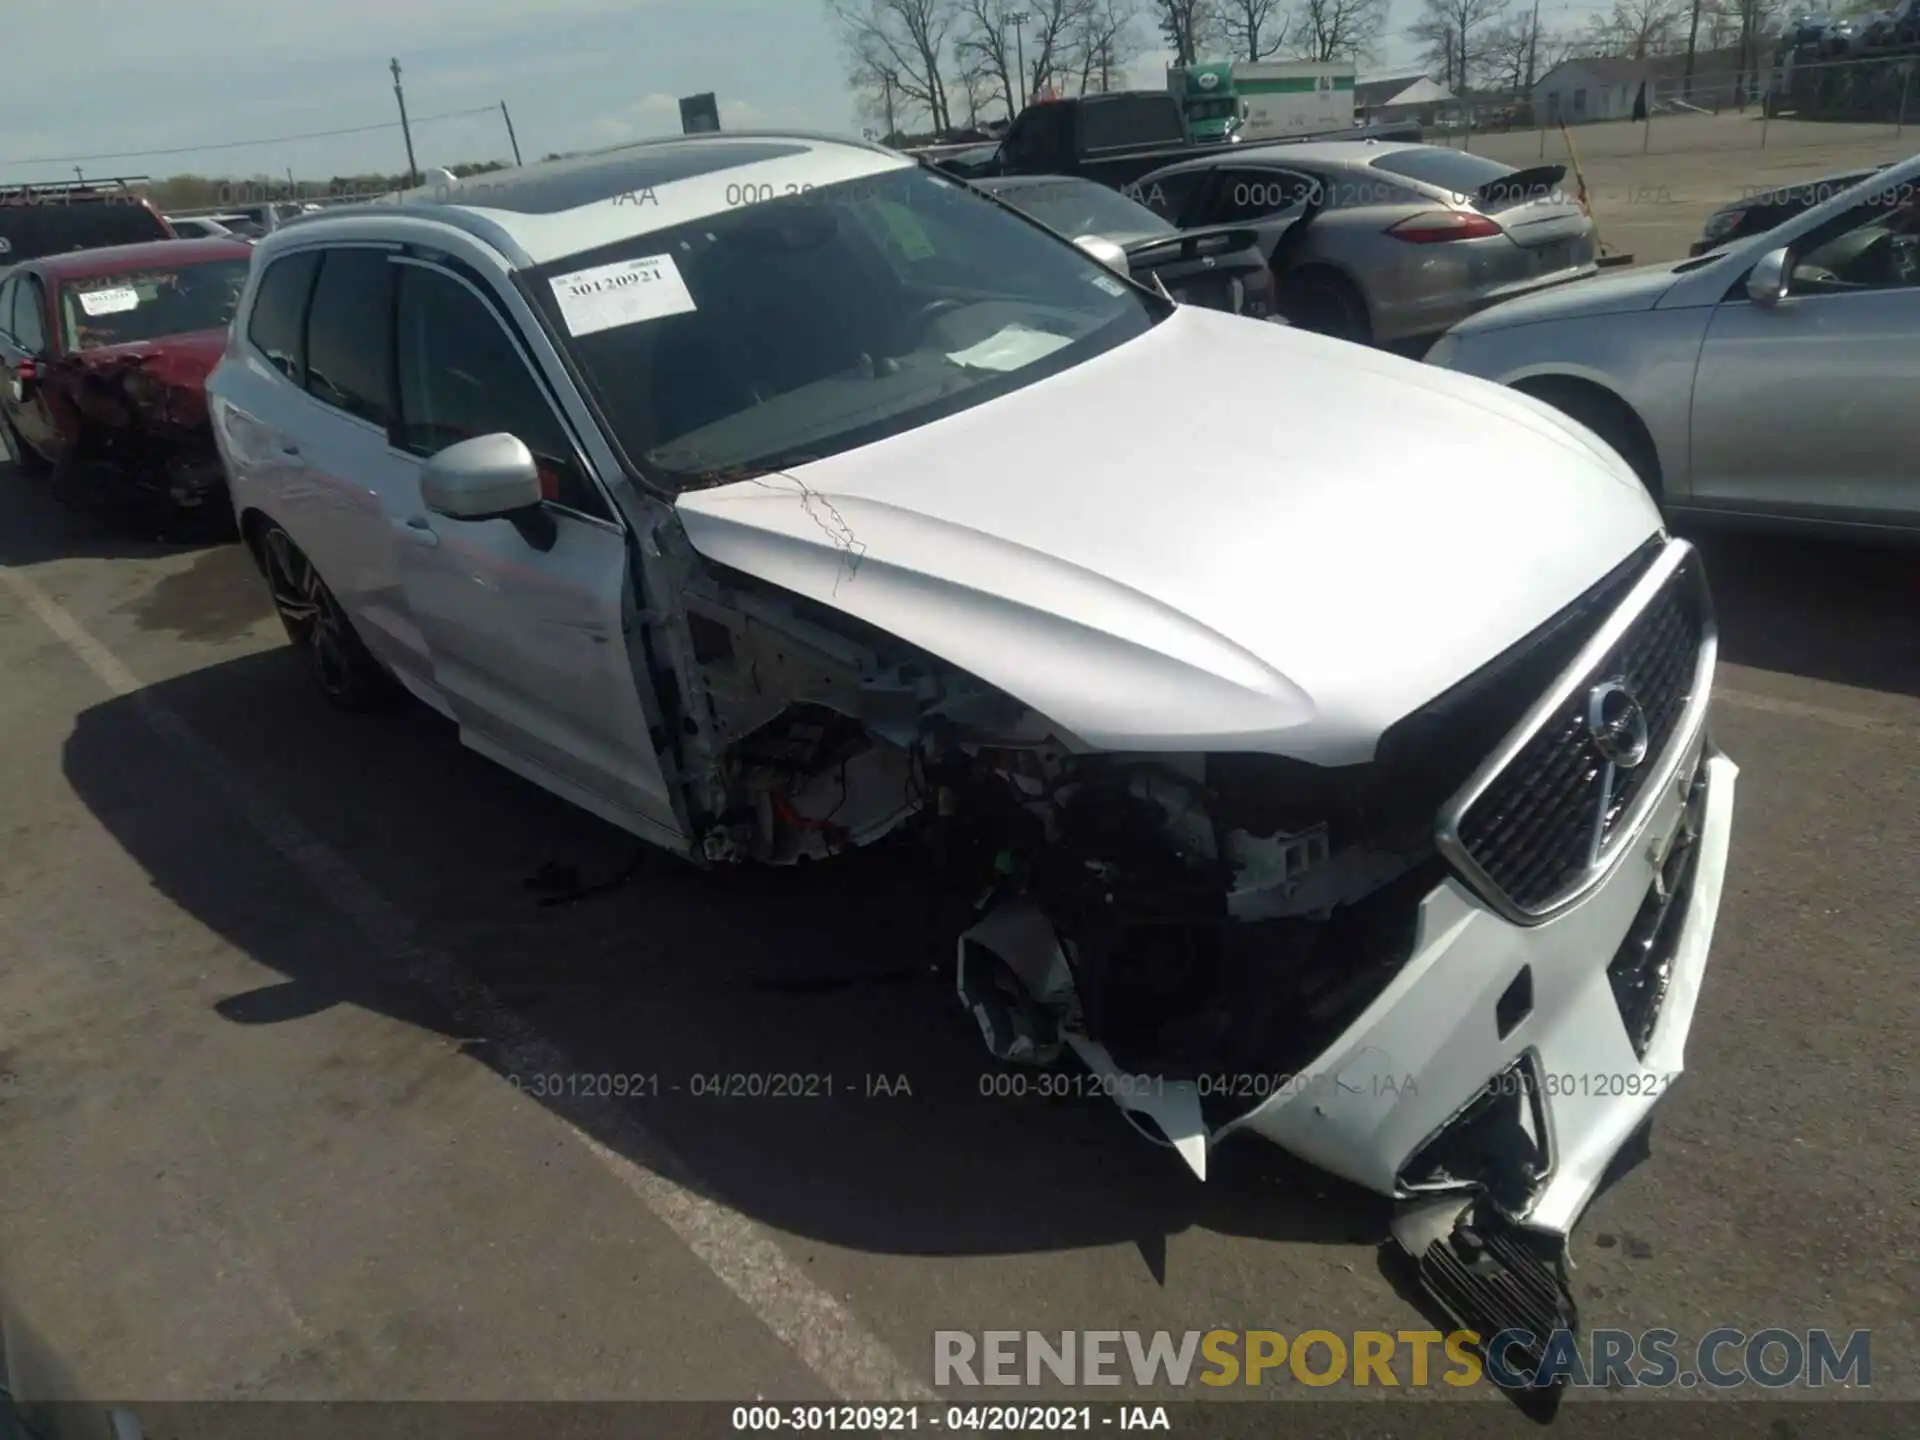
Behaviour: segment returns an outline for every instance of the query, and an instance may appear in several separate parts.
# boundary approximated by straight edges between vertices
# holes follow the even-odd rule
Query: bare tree
[[[1300,58],[1317,61],[1352,58],[1358,63],[1371,62],[1378,50],[1387,22],[1388,0],[1296,0],[1293,21],[1294,46]]]
[[[828,0],[829,13],[839,30],[851,80],[870,114],[876,97],[881,97],[889,109],[924,110],[935,133],[952,128],[944,69],[949,55],[949,37],[958,17],[957,0]]]
[[[1610,14],[1595,17],[1590,26],[1590,39],[1597,53],[1635,59],[1674,52],[1684,40],[1686,0],[1615,0]]]
[[[1222,0],[1219,17],[1219,27],[1235,55],[1257,62],[1276,54],[1286,42],[1294,19],[1283,7],[1282,0]]]
[[[1003,105],[1010,120],[1017,111],[1016,47],[1013,34],[1005,22],[1006,9],[1003,0],[962,0],[954,49],[957,67],[964,77],[971,77],[969,94],[977,94],[978,106],[996,102]]]
[[[1106,91],[1141,54],[1137,23],[1140,17],[1139,0],[1090,0],[1084,7],[1074,32],[1069,38],[1067,67],[1077,72],[1077,93],[1084,94],[1091,89]]]
[[[1023,41],[1028,69],[1026,93],[1033,96],[1047,89],[1061,89],[1056,82],[1071,64],[1070,43],[1082,26],[1090,0],[1022,0],[1030,25]]]
[[[1423,0],[1419,17],[1407,30],[1408,37],[1422,44],[1428,67],[1442,69],[1444,85],[1457,93],[1468,87],[1471,77],[1485,66],[1488,27],[1502,18],[1509,0]]]
[[[1219,17],[1218,0],[1150,0],[1151,10],[1158,29],[1170,49],[1174,51],[1174,64],[1192,64],[1211,40],[1218,26]]]
[[[1708,0],[1701,8],[1701,48],[1710,54],[1732,48],[1739,38],[1741,22],[1738,0]]]
[[[1482,63],[1490,88],[1514,95],[1530,92],[1533,78],[1529,71],[1537,50],[1535,31],[1537,21],[1530,6],[1506,17],[1487,31]]]

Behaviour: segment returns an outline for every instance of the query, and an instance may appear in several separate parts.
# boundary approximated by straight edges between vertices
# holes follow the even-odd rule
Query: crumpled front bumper
[[[1574,1227],[1613,1161],[1679,1076],[1719,908],[1729,846],[1737,767],[1702,738],[1608,879],[1576,907],[1541,926],[1519,927],[1492,912],[1455,878],[1435,889],[1422,904],[1414,956],[1374,1004],[1310,1070],[1303,1083],[1275,1096],[1213,1135],[1213,1143],[1246,1129],[1370,1190],[1404,1197],[1401,1175],[1413,1156],[1485,1090],[1525,1061],[1545,1124],[1546,1178],[1516,1222],[1563,1235]],[[1660,970],[1664,981],[1644,1058],[1636,1053],[1610,971],[1634,960]],[[1671,893],[1651,951],[1623,957],[1623,947],[1642,946],[1659,902],[1656,880],[1671,852],[1686,841],[1688,819],[1696,830],[1680,889]],[[1497,1010],[1524,970],[1530,974],[1531,1007],[1503,1037]]]
[[[1450,877],[1422,901],[1413,953],[1393,982],[1329,1049],[1255,1108],[1211,1132],[1202,1120],[1197,1087],[1185,1082],[1150,1083],[1119,1071],[1102,1047],[1070,1034],[1066,1039],[1124,1109],[1152,1122],[1203,1179],[1209,1149],[1242,1132],[1258,1135],[1341,1177],[1386,1196],[1407,1199],[1425,1193],[1472,1192],[1471,1182],[1425,1189],[1403,1183],[1409,1163],[1489,1090],[1523,1066],[1529,1070],[1545,1173],[1524,1204],[1506,1218],[1530,1230],[1563,1237],[1574,1227],[1611,1165],[1679,1075],[1721,900],[1738,769],[1711,746],[1703,727],[1692,739],[1660,798],[1605,880],[1578,904],[1546,923],[1522,927],[1495,913],[1459,879]],[[1657,977],[1650,1031],[1638,1055],[1614,978],[1626,966]],[[1528,1000],[1515,1019],[1514,993]]]

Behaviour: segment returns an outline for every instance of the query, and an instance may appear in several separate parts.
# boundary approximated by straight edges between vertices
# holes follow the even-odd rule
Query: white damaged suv
[[[1672,537],[1630,467],[1589,432],[1519,394],[1341,342],[1168,302],[994,199],[889,150],[819,137],[736,133],[665,140],[526,168],[296,220],[262,240],[210,401],[239,519],[292,639],[330,698],[354,708],[403,689],[457,722],[464,743],[615,824],[706,867],[823,858],[899,833],[929,840],[928,893],[964,893],[954,983],[1001,1062],[1085,1065],[1139,1127],[1205,1178],[1211,1148],[1245,1131],[1403,1204],[1395,1232],[1433,1296],[1482,1335],[1539,1335],[1572,1319],[1563,1243],[1607,1171],[1679,1071],[1721,897],[1736,773],[1706,735],[1716,636],[1699,556]]]

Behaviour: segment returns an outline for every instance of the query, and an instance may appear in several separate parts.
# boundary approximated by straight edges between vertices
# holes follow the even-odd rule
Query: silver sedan
[[[1280,310],[1294,325],[1352,340],[1417,352],[1454,322],[1492,304],[1592,274],[1597,267],[1592,223],[1584,208],[1565,188],[1565,166],[1549,165],[1524,170],[1440,146],[1372,141],[1328,141],[1225,147],[1150,173],[1123,191],[1183,230],[1216,225],[1251,225],[1264,232]]]
[[[1920,431],[1920,161],[1917,155],[1769,231],[1705,256],[1596,278],[1566,290],[1498,306],[1456,326],[1429,351],[1427,362],[1506,384],[1550,403],[1611,443],[1670,514],[1871,536],[1920,533],[1920,468],[1914,442]]]

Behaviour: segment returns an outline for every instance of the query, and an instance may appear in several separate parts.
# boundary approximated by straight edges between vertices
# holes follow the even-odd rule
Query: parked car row
[[[792,864],[912,837],[933,915],[952,914],[952,987],[1000,1063],[1084,1065],[1139,1127],[1204,1179],[1215,1145],[1256,1135],[1395,1202],[1395,1234],[1430,1293],[1466,1329],[1572,1322],[1565,1239],[1682,1062],[1721,895],[1737,772],[1707,738],[1717,647],[1703,566],[1660,511],[1920,528],[1902,437],[1920,373],[1915,160],[1688,262],[1589,276],[1591,229],[1548,171],[1441,170],[1427,146],[1261,146],[1164,167],[1159,204],[1070,177],[965,184],[878,146],[736,132],[643,144],[290,220],[251,246],[217,238],[35,261],[0,286],[12,427],[34,396],[52,434],[71,393],[150,418],[191,413],[179,390],[197,334],[215,351],[205,419],[240,534],[318,695],[353,711],[410,696],[452,720],[466,746],[694,865]],[[1316,267],[1347,277],[1367,330],[1254,323]],[[1543,1074],[1638,1076],[1602,1095],[1549,1092]],[[1359,346],[1444,329],[1424,364]],[[1327,1087],[1240,1087],[1233,1076],[1339,1075]],[[1240,281],[1202,304],[1176,303],[1210,272]]]

